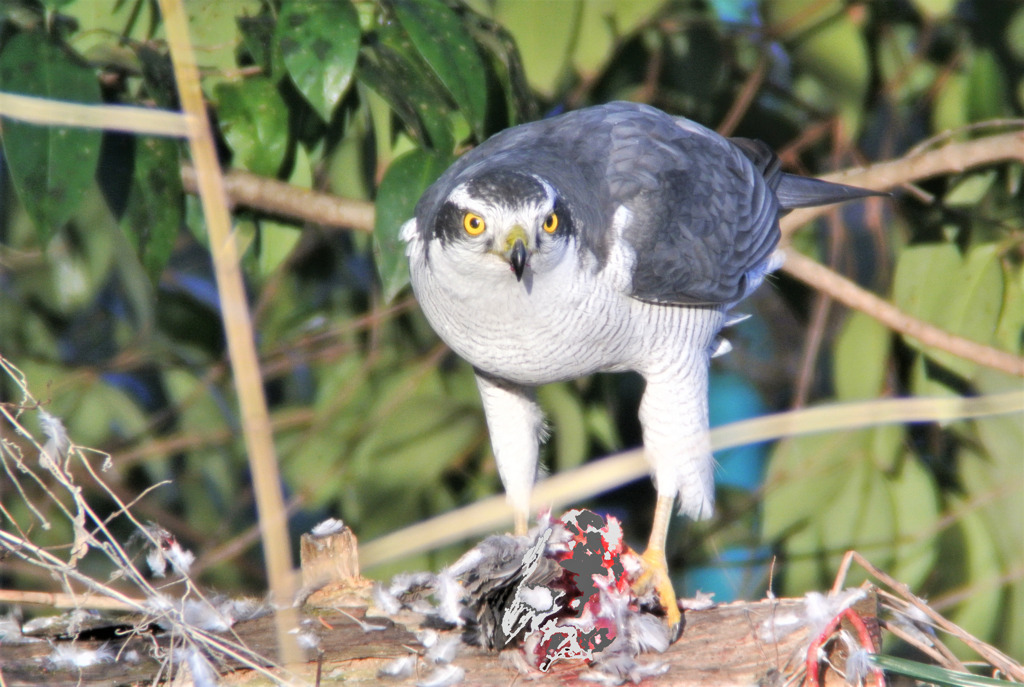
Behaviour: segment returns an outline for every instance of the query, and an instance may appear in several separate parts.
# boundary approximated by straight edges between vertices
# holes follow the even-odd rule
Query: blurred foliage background
[[[404,258],[394,236],[422,191],[461,151],[509,125],[612,99],[641,100],[730,134],[768,141],[791,171],[814,174],[903,155],[930,138],[966,140],[1020,126],[1024,97],[1024,7],[1007,0],[907,0],[894,2],[589,0],[186,0],[191,29],[224,167],[337,195],[354,208],[376,204],[375,226],[331,227],[247,206],[234,209],[294,536],[326,516],[341,517],[365,541],[500,490],[471,370],[437,341],[404,285]],[[171,480],[136,504],[136,513],[172,531],[197,554],[199,579],[225,593],[264,589],[253,500],[202,215],[181,181],[186,147],[178,140],[85,129],[42,127],[3,117],[0,165],[0,354],[18,366],[48,411],[63,419],[74,442],[111,453],[110,485],[126,502],[159,480]],[[769,586],[787,596],[829,587],[841,553],[854,547],[971,631],[1016,656],[1024,655],[1024,432],[1020,414],[981,420],[892,426],[795,438],[720,454],[718,515],[707,523],[674,526],[668,553],[682,591],[715,590],[719,599],[759,597]],[[1024,342],[1024,200],[1021,164],[996,164],[907,186],[891,200],[849,205],[798,231],[791,249],[812,256],[919,318],[956,334],[1020,355]],[[847,311],[807,285],[781,274],[744,306],[754,317],[730,332],[735,351],[715,363],[711,399],[713,425],[793,407],[906,396],[969,396],[1022,388],[1021,380],[893,334],[867,314]],[[0,91],[85,103],[122,103],[176,109],[177,97],[159,13],[151,0],[5,0],[0,7]],[[640,442],[636,411],[642,387],[638,377],[618,374],[545,387],[539,394],[554,431],[544,459],[553,472]],[[644,479],[587,504],[625,517],[634,544],[642,545],[653,505],[652,486]],[[371,576],[442,565],[463,550],[454,546],[368,571]],[[29,501],[0,478],[0,496],[11,520],[31,531]],[[5,561],[0,586],[36,589],[47,582]],[[68,540],[58,529],[34,533],[42,544]],[[16,403],[12,389],[0,386],[0,400]]]

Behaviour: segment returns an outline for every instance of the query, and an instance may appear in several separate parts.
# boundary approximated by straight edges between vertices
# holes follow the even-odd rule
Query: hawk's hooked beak
[[[509,233],[506,239],[506,253],[510,264],[516,276],[517,281],[521,281],[527,263],[528,255],[528,251],[527,246],[528,238],[524,229],[519,226],[515,226]]]

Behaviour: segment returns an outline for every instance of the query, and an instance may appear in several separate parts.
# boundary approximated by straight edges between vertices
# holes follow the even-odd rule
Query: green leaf
[[[998,118],[1007,114],[1007,105],[1005,101],[1007,89],[1000,66],[991,50],[979,50],[975,54],[970,66],[968,77],[967,105],[970,121],[975,122]]]
[[[515,39],[505,27],[475,15],[469,15],[476,20],[470,23],[469,27],[473,38],[490,59],[490,66],[504,93],[506,103],[508,124],[513,125],[526,121],[533,121],[539,117],[539,109],[537,99],[528,81],[522,58]]]
[[[790,44],[793,58],[797,65],[815,78],[816,84],[821,90],[821,104],[839,110],[845,120],[847,134],[852,135],[858,130],[863,113],[863,104],[871,76],[871,60],[865,35],[844,3],[833,0],[779,0],[764,5],[768,25],[775,31],[781,32],[782,38]]]
[[[474,133],[481,139],[485,137],[485,123],[487,112],[487,85],[486,70],[475,45],[458,15],[439,0],[394,0],[390,4],[397,18],[418,51],[446,88],[459,108],[466,116]]]
[[[843,551],[857,549],[882,568],[900,570],[908,583],[920,582],[932,572],[938,549],[937,526],[939,515],[936,486],[919,462],[907,459],[890,471],[878,470],[878,464],[893,463],[889,455],[899,451],[903,443],[903,432],[883,432],[881,427],[869,430],[792,438],[782,441],[773,453],[767,474],[762,532],[765,540],[781,542],[786,562],[783,571],[786,594],[801,594],[833,578]],[[852,573],[847,583],[856,584],[860,573]]]
[[[912,3],[917,10],[923,15],[932,21],[946,17],[953,12],[958,0],[913,0]]]
[[[973,208],[979,203],[986,193],[990,190],[998,175],[996,170],[971,174],[960,180],[943,198],[943,204],[949,207]]]
[[[170,139],[150,137],[136,137],[135,142],[135,156],[131,188],[120,226],[133,245],[151,280],[157,281],[172,252],[183,219],[182,189],[178,143]]]
[[[998,322],[1003,299],[1003,274],[995,244],[980,244],[971,249],[964,259],[952,244],[924,244],[903,249],[897,264],[892,297],[900,308],[951,333],[986,344],[991,341]],[[938,350],[926,349],[929,356],[965,378],[971,378],[979,365]],[[912,347],[923,349],[916,340],[904,337]]]
[[[189,0],[183,4],[188,17],[189,35],[197,56],[197,60],[202,71],[204,89],[212,89],[218,81],[224,78],[226,74],[237,69],[236,55],[243,41],[237,17],[247,15],[252,16],[258,14],[261,8],[265,4],[264,0],[232,0],[228,3],[221,0]]]
[[[937,532],[940,516],[938,489],[933,477],[916,457],[907,455],[893,478],[888,480],[895,524],[894,553],[895,560],[889,573],[912,589],[917,589],[933,572],[939,556],[940,542]],[[897,440],[897,445],[902,444],[902,431]]]
[[[451,119],[452,111],[445,89],[416,52],[406,36],[398,30],[385,27],[379,33],[379,41],[363,49],[358,78],[387,102],[412,133],[426,146],[447,154],[454,150],[455,142]]]
[[[839,400],[858,400],[876,397],[882,389],[887,369],[887,361],[890,351],[890,331],[875,319],[859,311],[854,311],[847,319],[837,340],[834,354],[833,373],[836,395]]]
[[[268,5],[264,5],[260,13],[254,16],[241,16],[237,18],[238,28],[241,35],[244,47],[252,61],[262,68],[264,74],[269,75],[276,80],[281,74],[281,57],[280,52],[274,41],[275,19],[271,12]]]
[[[581,9],[579,3],[560,0],[536,0],[525,2],[521,0],[497,0],[494,9],[496,19],[512,34],[521,55],[524,69],[531,86],[546,97],[557,97],[557,88],[566,75],[569,67],[575,32],[569,28],[574,22],[566,22],[567,16],[575,18]],[[564,27],[559,30],[551,30],[552,27]]]
[[[609,2],[582,2],[577,31],[564,31],[573,37],[572,63],[584,79],[592,79],[605,67],[608,61],[616,56],[616,44],[665,4],[663,0],[613,0]],[[552,31],[543,30],[538,32],[540,37],[550,39]],[[566,12],[563,1],[556,3],[560,8],[564,16]]]
[[[34,223],[41,242],[45,243],[72,217],[94,180],[102,136],[98,131],[63,127],[41,126],[5,119],[2,128],[3,147],[12,179],[19,198]],[[71,59],[64,51],[39,34],[22,32],[7,42],[0,56],[0,90],[26,95],[89,104],[100,103],[99,86],[94,72]]]
[[[400,230],[405,221],[413,217],[416,203],[428,186],[440,176],[452,161],[450,156],[424,150],[414,150],[396,159],[389,167],[378,189],[374,235],[374,244],[377,268],[383,285],[385,301],[391,301],[409,280],[404,244],[399,237]]]
[[[290,78],[309,103],[324,121],[330,121],[332,113],[350,84],[358,55],[361,37],[358,14],[348,0],[333,0],[329,3],[318,0],[284,0],[279,17],[275,36]]]
[[[235,155],[235,162],[253,173],[265,176],[276,176],[288,150],[288,111],[278,92],[276,84],[269,79],[262,77],[255,77],[239,82],[226,82],[218,85],[215,91],[218,102],[218,120],[220,128],[228,144]]]
[[[259,270],[262,275],[270,275],[289,257],[303,234],[298,227],[268,219],[262,219],[259,223],[259,258],[258,262]]]
[[[573,468],[582,464],[587,457],[588,441],[586,418],[579,397],[573,393],[570,386],[564,383],[545,385],[538,390],[538,399],[543,409],[552,419],[556,466],[560,471]]]
[[[892,656],[876,654],[870,654],[869,658],[875,665],[887,672],[906,676],[921,681],[937,685],[947,685],[951,687],[1011,687],[1020,683],[1005,681],[987,677],[954,671],[937,666],[925,664],[907,659]]]
[[[970,119],[968,111],[968,93],[969,85],[965,75],[957,73],[938,83],[939,88],[932,111],[932,130],[937,133],[958,129],[969,123]]]

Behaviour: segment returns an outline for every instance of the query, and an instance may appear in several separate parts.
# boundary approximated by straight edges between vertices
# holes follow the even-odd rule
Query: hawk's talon
[[[670,641],[674,643],[679,637],[682,630],[682,618],[677,599],[671,579],[669,575],[664,550],[655,548],[648,548],[641,556],[643,563],[643,571],[633,586],[638,596],[642,596],[647,591],[653,589],[657,594],[658,602],[665,614],[665,621],[670,631]]]

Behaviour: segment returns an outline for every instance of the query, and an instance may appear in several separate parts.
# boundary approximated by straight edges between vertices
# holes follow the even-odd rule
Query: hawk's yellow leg
[[[523,536],[527,534],[529,517],[527,513],[516,510],[514,514],[514,534],[517,536]]]
[[[651,533],[647,548],[642,557],[645,563],[645,570],[635,586],[642,588],[654,587],[658,594],[659,600],[666,613],[666,620],[674,639],[679,627],[681,616],[671,579],[668,572],[665,554],[665,546],[669,525],[674,509],[675,497],[658,496]]]

